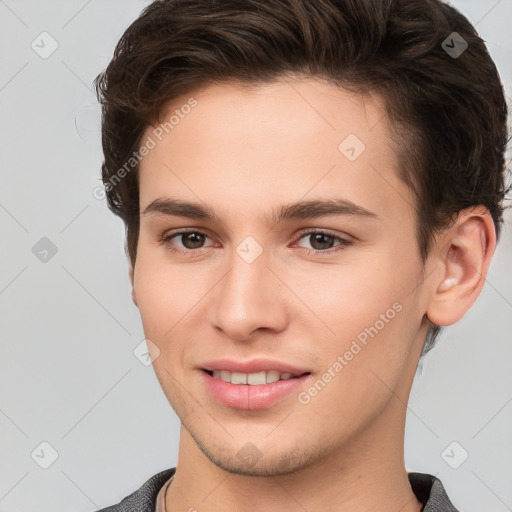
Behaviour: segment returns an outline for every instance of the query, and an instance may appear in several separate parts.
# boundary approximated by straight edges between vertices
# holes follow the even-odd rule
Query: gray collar
[[[97,512],[155,512],[157,494],[163,486],[175,472],[176,468],[170,468],[156,474],[151,477],[137,490],[115,505],[100,510]],[[421,512],[458,512],[451,502],[446,493],[442,483],[439,479],[432,475],[423,473],[412,472],[407,474],[412,488],[419,501],[424,504]]]

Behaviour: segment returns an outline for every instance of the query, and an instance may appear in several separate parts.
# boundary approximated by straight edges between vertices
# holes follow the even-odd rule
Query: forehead
[[[149,127],[147,133],[159,128],[162,136],[172,132],[177,143],[180,131],[184,133],[183,124],[201,123],[204,129],[215,127],[209,134],[209,141],[228,134],[232,139],[237,133],[240,139],[250,135],[249,144],[251,140],[257,141],[261,136],[280,135],[280,139],[293,137],[297,139],[302,136],[310,137],[325,131],[336,133],[335,138],[342,136],[347,130],[359,131],[358,135],[363,139],[367,131],[372,131],[380,124],[379,135],[389,132],[384,98],[379,93],[365,94],[356,94],[319,78],[307,77],[294,78],[282,78],[266,83],[250,83],[228,82],[203,86],[191,93],[183,95],[166,104],[160,114],[159,124]],[[198,103],[193,109],[188,107],[192,98]],[[194,121],[183,122],[188,117]],[[178,123],[182,127],[178,131]]]
[[[140,163],[140,189],[141,211],[153,200],[168,194],[186,199],[207,201],[209,205],[225,210],[230,206],[243,206],[243,211],[254,212],[261,209],[262,202],[281,204],[288,201],[323,196],[344,197],[370,209],[399,209],[410,205],[399,205],[397,200],[409,194],[397,176],[398,161],[396,148],[392,140],[383,100],[378,94],[368,95],[354,94],[317,78],[281,79],[271,83],[246,85],[231,83],[211,85],[174,100],[161,115],[160,123],[147,128],[143,141],[151,137],[156,145]]]

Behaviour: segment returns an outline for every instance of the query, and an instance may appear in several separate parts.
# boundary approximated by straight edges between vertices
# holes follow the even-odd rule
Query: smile
[[[299,374],[293,374],[289,372],[280,372],[276,370],[262,371],[252,373],[232,372],[225,370],[204,370],[201,372],[203,382],[209,395],[218,403],[229,408],[251,410],[268,408],[276,404],[290,395],[295,395],[305,388],[307,382],[313,377],[310,372]]]
[[[252,373],[233,372],[226,370],[214,370],[210,373],[213,377],[228,383],[239,385],[239,384],[258,385],[262,385],[298,377],[298,375],[287,372],[280,372],[275,370],[263,371]]]

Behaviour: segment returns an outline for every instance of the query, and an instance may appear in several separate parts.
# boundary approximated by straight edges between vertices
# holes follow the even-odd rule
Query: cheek
[[[198,327],[203,327],[204,319],[201,309],[205,295],[210,287],[205,285],[204,275],[201,277],[191,264],[185,265],[171,265],[161,253],[142,249],[139,254],[134,275],[134,288],[136,292],[138,308],[140,313],[145,337],[155,344],[159,352],[158,356],[153,362],[154,371],[170,402],[175,406],[172,400],[178,400],[181,392],[177,381],[185,370],[190,368],[186,356],[198,338]]]
[[[333,366],[341,355],[342,371],[338,363],[336,375],[344,375],[343,379],[338,380],[338,384],[352,390],[351,393],[362,393],[368,397],[374,390],[372,383],[381,387],[373,373],[377,374],[386,382],[397,381],[406,364],[413,339],[413,325],[416,320],[418,305],[414,290],[418,283],[419,267],[412,262],[396,265],[397,255],[389,251],[373,261],[368,260],[342,268],[328,268],[324,274],[318,272],[301,281],[296,291],[315,315],[308,312],[299,321],[304,332],[309,332],[310,343],[315,342],[314,349],[320,354],[323,366],[327,369]]]
[[[175,325],[184,318],[194,314],[194,305],[205,292],[204,280],[200,279],[200,275],[193,269],[194,265],[172,265],[164,256],[161,249],[146,250],[142,249],[138,257],[134,277],[134,288],[136,293],[138,306],[146,334],[151,333],[155,338],[163,340],[172,336]]]
[[[338,437],[345,427],[349,433],[351,425],[365,425],[382,412],[393,396],[392,390],[396,390],[403,378],[410,352],[412,330],[408,328],[415,310],[410,297],[405,299],[403,286],[392,280],[382,282],[383,287],[376,287],[352,274],[350,278],[338,280],[344,286],[330,284],[329,293],[311,306],[335,334],[322,328],[322,335],[313,339],[309,336],[310,343],[315,342],[314,349],[321,357],[319,373],[300,403],[310,400],[309,405],[302,405],[305,414],[314,414],[326,429],[324,435]],[[303,332],[313,332],[306,327]]]
[[[387,319],[394,320],[400,303],[406,298],[408,282],[412,279],[407,277],[407,271],[402,267],[399,272],[388,255],[388,264],[382,256],[372,261],[355,261],[343,266],[325,265],[307,270],[288,272],[284,279],[290,286],[309,311],[302,315],[303,321],[311,322],[321,320],[325,327],[325,337],[348,339],[356,336],[360,332],[378,322],[378,326],[382,329],[382,322],[388,325]],[[384,314],[384,320],[380,319]]]

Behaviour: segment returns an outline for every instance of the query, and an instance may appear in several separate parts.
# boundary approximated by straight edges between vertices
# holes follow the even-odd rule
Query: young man
[[[478,298],[494,251],[502,220],[506,134],[506,104],[497,71],[474,27],[455,9],[436,0],[160,0],[148,6],[124,34],[109,65],[96,84],[103,111],[104,182],[110,209],[125,221],[134,302],[139,309],[156,376],[182,424],[177,467],[156,474],[122,502],[103,511],[350,511],[413,512],[456,511],[438,478],[424,473],[406,473],[403,447],[406,406],[420,356],[432,346],[441,327],[456,323]]]

